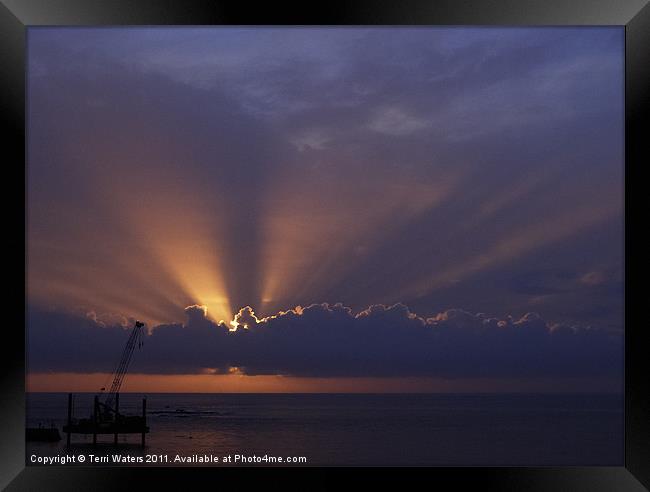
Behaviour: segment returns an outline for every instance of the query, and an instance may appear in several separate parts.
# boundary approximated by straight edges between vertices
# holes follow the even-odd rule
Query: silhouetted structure
[[[75,419],[73,415],[73,393],[68,394],[68,418],[67,423],[63,428],[63,432],[67,433],[67,445],[71,445],[71,434],[93,434],[93,445],[97,445],[97,434],[113,434],[114,438],[114,444],[118,445],[118,434],[141,434],[141,445],[145,447],[145,436],[149,431],[146,419],[146,398],[142,398],[142,416],[129,416],[119,413],[119,393],[115,393],[115,406],[110,412],[100,411],[101,405],[97,396],[94,397],[92,418]]]
[[[62,430],[67,433],[67,445],[70,445],[72,434],[93,434],[93,445],[97,445],[97,434],[114,434],[114,444],[118,444],[118,434],[141,433],[141,445],[145,446],[145,435],[149,432],[149,428],[146,424],[146,397],[142,401],[142,416],[127,416],[119,413],[119,391],[124,380],[136,345],[142,347],[142,331],[145,324],[136,320],[134,327],[128,339],[117,366],[110,389],[106,394],[106,399],[102,402],[99,395],[95,395],[93,405],[92,417],[83,419],[75,419],[73,415],[73,394],[68,394],[68,410],[67,423]]]

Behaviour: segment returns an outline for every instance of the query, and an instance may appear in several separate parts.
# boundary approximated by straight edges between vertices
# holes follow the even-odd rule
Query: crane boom
[[[113,381],[104,404],[105,408],[110,408],[116,395],[119,391],[129,366],[135,347],[141,340],[144,323],[136,321],[122,354],[120,360],[114,373]]]

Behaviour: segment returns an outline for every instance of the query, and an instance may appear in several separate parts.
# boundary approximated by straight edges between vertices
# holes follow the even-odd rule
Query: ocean
[[[67,393],[27,393],[27,427],[58,427],[63,440],[56,443],[26,442],[26,462],[31,465],[36,457],[53,457],[76,453],[107,456],[111,466],[115,455],[131,456],[136,466],[161,465],[225,466],[242,464],[274,466],[293,457],[296,466],[590,466],[598,465],[621,466],[624,459],[624,419],[622,395],[552,394],[147,394],[147,419],[150,429],[144,449],[140,447],[140,435],[119,436],[119,446],[113,446],[113,435],[99,435],[97,447],[92,447],[92,436],[72,435],[72,449],[67,450],[62,430],[67,414]],[[143,394],[120,394],[120,408],[123,413],[140,415]],[[75,394],[75,417],[87,417],[91,414],[93,394]]]

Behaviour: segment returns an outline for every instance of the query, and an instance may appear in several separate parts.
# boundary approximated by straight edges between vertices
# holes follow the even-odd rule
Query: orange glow
[[[262,291],[262,312],[267,313],[280,309],[297,301],[322,302],[321,293],[338,280],[349,268],[375,248],[401,223],[434,208],[450,195],[460,179],[461,172],[441,173],[426,183],[409,176],[397,175],[388,180],[382,175],[364,177],[364,182],[350,182],[323,170],[310,170],[309,176],[302,176],[303,183],[294,175],[277,181],[287,189],[277,191],[282,198],[267,204],[264,263],[264,285]],[[316,195],[312,189],[319,189]]]
[[[218,236],[220,217],[205,199],[194,192],[196,178],[172,173],[138,175],[138,155],[142,153],[137,141],[117,151],[109,144],[93,153],[91,159],[95,173],[86,176],[90,199],[87,209],[65,210],[64,204],[49,213],[52,231],[28,230],[28,296],[33,303],[70,309],[88,309],[142,319],[150,325],[185,321],[184,307],[200,303],[208,308],[207,316],[214,320],[232,318],[232,311],[225,288],[220,260],[221,245]],[[87,162],[79,162],[77,172],[83,175]],[[163,148],[157,156],[163,162],[166,158]]]
[[[146,207],[122,210],[120,214],[130,220],[132,229],[145,231],[144,238],[149,252],[170,275],[179,290],[194,303],[207,306],[207,316],[215,321],[232,317],[232,310],[226,293],[219,256],[220,245],[214,229],[214,222],[219,223],[219,215],[204,210],[206,205],[199,202],[196,198],[183,193],[177,193],[177,198],[171,202],[170,197],[154,195],[148,199]],[[165,189],[165,183],[158,183],[154,189]],[[183,180],[179,175],[178,180]]]
[[[77,134],[67,143],[71,169],[87,187],[87,210],[61,200],[53,210],[28,208],[29,217],[48,217],[46,226],[28,229],[27,295],[30,303],[142,319],[149,325],[184,321],[187,305],[206,305],[209,319],[227,321],[234,331],[239,324],[232,318],[242,302],[251,304],[262,317],[297,303],[344,302],[349,304],[406,302],[547,245],[560,241],[621,212],[620,208],[606,208],[619,191],[611,189],[608,200],[599,201],[608,190],[588,189],[593,196],[554,195],[544,199],[570,205],[557,216],[545,216],[537,222],[504,224],[502,236],[486,244],[473,237],[474,229],[514,207],[546,179],[543,175],[524,179],[509,188],[472,200],[470,165],[452,167],[433,162],[430,170],[409,171],[409,162],[375,168],[369,163],[344,155],[333,171],[326,162],[312,167],[302,160],[281,165],[266,177],[268,192],[255,197],[259,202],[254,221],[231,216],[236,207],[222,207],[231,200],[227,181],[207,180],[197,172],[186,149],[176,149],[173,139],[160,140],[165,133],[152,124],[142,128],[130,121],[118,128],[119,147],[108,138],[86,135],[89,146],[80,152]],[[435,236],[415,254],[396,255],[372,270],[373,277],[396,280],[371,292],[360,284],[354,292],[343,291],[346,298],[332,298],[332,291],[344,277],[389,241],[400,236],[402,226],[437,213],[442,206],[458,200],[465,215]],[[251,239],[253,253],[240,256],[239,243],[227,233],[251,226],[262,230]],[[458,251],[447,248],[446,236],[463,239],[460,243],[480,244],[480,250]],[[232,284],[238,281],[251,289],[238,289]],[[143,145],[142,141],[157,142],[155,146]],[[254,256],[252,271],[245,270]],[[367,278],[365,286],[373,285],[372,278]]]
[[[614,380],[605,383],[602,379],[566,378],[559,385],[557,379],[490,379],[474,378],[452,379],[416,377],[396,378],[300,378],[275,375],[261,376],[242,376],[235,367],[233,373],[226,375],[212,374],[178,375],[128,374],[121,391],[139,393],[340,393],[407,393],[430,392],[452,393],[457,392],[516,392],[520,391],[587,392],[620,391],[620,381]],[[27,392],[97,392],[110,375],[103,373],[82,374],[74,373],[41,373],[27,375]]]
[[[139,371],[194,371],[198,374],[127,374],[125,392],[360,392],[557,391],[558,381],[412,378],[247,376],[245,371],[309,374],[430,374],[456,356],[470,369],[455,371],[452,363],[442,373],[471,374],[510,347],[496,335],[490,355],[476,361],[493,340],[478,334],[477,351],[461,342],[483,326],[491,330],[493,318],[445,323],[435,327],[404,318],[406,308],[424,318],[449,309],[518,317],[531,308],[550,321],[622,331],[624,240],[615,233],[623,228],[624,140],[619,48],[610,32],[594,44],[580,37],[570,42],[553,30],[548,46],[539,34],[489,34],[483,28],[459,44],[454,29],[428,34],[423,30],[349,32],[341,37],[328,28],[292,37],[298,30],[270,30],[259,37],[249,28],[165,34],[161,31],[63,30],[49,39],[46,29],[32,30],[26,110],[26,328],[28,356],[36,369],[111,370],[133,323],[130,318],[144,321],[150,334],[164,324],[146,343]],[[111,374],[41,373],[27,376],[30,391],[97,391]],[[313,308],[264,325],[275,313],[320,303],[338,308]],[[574,390],[601,390],[600,382],[561,380]],[[494,370],[538,374],[539,363],[529,368],[503,363]],[[353,316],[374,305],[404,304],[396,308]],[[577,364],[560,364],[544,373],[569,374]],[[587,344],[577,347],[576,360],[591,353]],[[88,37],[87,42],[73,43],[73,31]],[[125,42],[105,44],[113,35]],[[81,322],[60,312],[80,314]],[[444,361],[431,360],[446,349]]]

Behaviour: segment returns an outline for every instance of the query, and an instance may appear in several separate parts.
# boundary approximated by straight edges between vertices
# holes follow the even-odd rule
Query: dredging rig
[[[68,396],[68,408],[67,425],[63,425],[63,430],[67,435],[67,445],[70,445],[72,434],[93,434],[93,446],[97,443],[97,434],[114,434],[114,444],[118,443],[118,434],[141,434],[141,445],[145,446],[145,436],[149,431],[146,420],[146,397],[142,401],[142,416],[121,414],[119,408],[119,391],[126,375],[136,346],[141,349],[143,342],[142,337],[145,324],[136,320],[114,373],[112,383],[108,391],[103,388],[94,397],[92,414],[90,418],[75,419],[73,415],[74,411],[74,396],[71,392]]]

